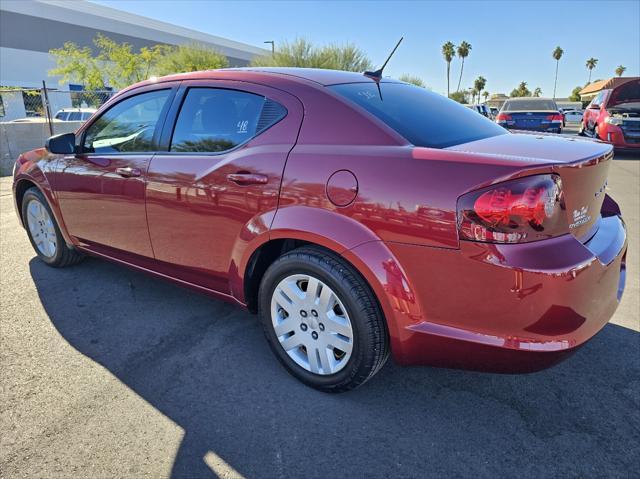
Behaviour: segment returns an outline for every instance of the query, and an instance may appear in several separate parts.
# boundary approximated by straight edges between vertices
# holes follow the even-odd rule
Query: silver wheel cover
[[[299,366],[312,373],[320,375],[335,374],[346,366],[352,354],[354,338],[351,322],[345,308],[337,294],[327,285],[315,277],[305,274],[295,274],[287,277],[281,281],[274,290],[271,302],[271,316],[273,328],[280,344],[285,351]]]
[[[32,238],[39,252],[44,256],[48,258],[52,258],[56,255],[57,247],[57,239],[54,224],[50,215],[45,206],[38,199],[31,199],[27,206],[27,216],[26,221]]]

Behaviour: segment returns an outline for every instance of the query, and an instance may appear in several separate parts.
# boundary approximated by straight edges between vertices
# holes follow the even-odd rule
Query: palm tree
[[[558,71],[559,61],[561,58],[564,52],[562,48],[558,46],[557,46],[553,52],[552,55],[553,57],[556,61],[556,68],[554,86],[553,99],[555,99],[556,95],[556,91],[557,81]]]
[[[469,97],[471,98],[471,104],[474,104],[475,102],[475,97],[476,91],[474,88],[470,87],[468,90]]]
[[[536,97],[540,97],[542,93],[542,91],[540,87],[536,87],[533,93],[533,96]]]
[[[586,66],[589,71],[589,78],[588,83],[591,83],[591,77],[592,71],[596,66],[598,62],[598,59],[592,57],[586,61]]]
[[[487,101],[490,94],[489,92],[485,90],[482,95],[483,95],[485,102]]]
[[[460,90],[461,81],[463,72],[465,58],[469,55],[470,51],[472,48],[471,44],[465,41],[463,41],[457,48],[457,53],[458,57],[462,59],[461,68],[460,73],[459,80],[456,91]]]
[[[527,82],[521,81],[517,88],[512,90],[510,94],[510,97],[524,97],[532,95],[530,91],[527,87]]]
[[[619,65],[615,70],[616,75],[619,77],[621,77],[624,73],[626,71],[626,67],[622,66],[624,65]]]
[[[452,60],[455,56],[455,46],[452,42],[448,41],[442,46],[442,53],[445,60],[447,64],[447,96],[450,97],[450,65]]]
[[[480,95],[482,91],[486,85],[486,81],[487,81],[484,77],[480,76],[474,81],[474,89],[477,93],[478,99],[479,102],[480,96]]]

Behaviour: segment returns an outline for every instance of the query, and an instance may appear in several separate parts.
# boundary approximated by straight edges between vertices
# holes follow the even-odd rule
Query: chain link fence
[[[43,88],[0,88],[0,176],[11,174],[13,165],[19,154],[36,148],[43,147],[47,138],[56,134],[72,132],[76,130],[101,106],[114,95],[114,91],[61,90],[48,88],[43,84]]]

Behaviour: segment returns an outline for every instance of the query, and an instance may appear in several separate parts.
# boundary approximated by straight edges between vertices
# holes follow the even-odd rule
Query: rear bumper
[[[499,245],[461,241],[460,250],[446,250],[398,244],[388,246],[405,270],[415,301],[406,308],[410,313],[395,318],[405,322],[397,327],[399,337],[393,342],[395,359],[402,364],[421,364],[498,372],[531,372],[549,367],[568,356],[602,329],[616,310],[624,288],[627,239],[623,221],[617,215],[602,219],[597,234],[585,245],[570,235],[537,242],[513,245]]]

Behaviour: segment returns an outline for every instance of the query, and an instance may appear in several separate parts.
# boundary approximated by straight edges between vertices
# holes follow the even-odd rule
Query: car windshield
[[[332,85],[329,88],[368,111],[416,146],[435,148],[443,148],[508,133],[505,129],[475,111],[445,97],[420,87],[402,83],[379,83],[380,91],[374,82]]]
[[[507,111],[558,111],[557,106],[553,100],[539,99],[519,99],[517,100],[510,100],[506,101],[501,111],[509,112]]]

